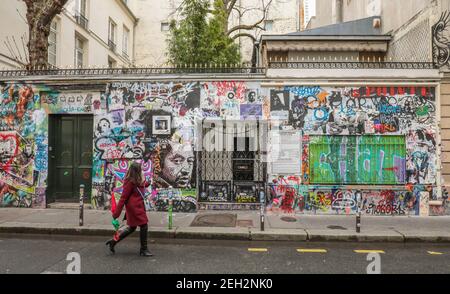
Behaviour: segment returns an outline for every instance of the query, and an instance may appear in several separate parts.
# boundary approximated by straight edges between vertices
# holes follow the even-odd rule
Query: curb
[[[250,231],[250,240],[253,241],[308,241],[308,236],[307,232],[303,229],[291,230],[273,230],[269,229],[265,231],[256,231],[254,232]]]
[[[362,243],[366,242],[401,243],[450,243],[450,235],[441,236],[437,236],[430,235],[426,236],[420,235],[406,235],[396,232],[398,235],[392,233],[384,235],[381,233],[376,234],[364,233],[359,234],[353,233],[344,234],[320,233],[315,233],[311,232],[306,229],[286,230],[267,230],[262,232],[258,230],[253,232],[252,229],[221,228],[222,232],[220,232],[215,229],[205,228],[179,227],[171,230],[155,228],[149,228],[149,236],[153,238],[180,239],[228,240],[243,241],[262,241],[327,242],[351,242]],[[16,226],[0,226],[0,234],[62,235],[85,236],[112,236],[114,230],[110,229],[81,227],[38,227]]]
[[[450,236],[405,236],[405,243],[450,243]]]
[[[333,233],[327,230],[316,230],[306,229],[308,236],[308,241],[315,242],[358,242],[365,243],[363,242],[382,243],[404,243],[405,241],[404,235],[400,233],[395,231],[383,232],[367,232],[358,233],[354,232],[342,233]]]
[[[109,231],[102,229],[82,228],[47,228],[25,227],[0,227],[0,233],[9,234],[31,234],[54,235],[65,235],[88,236],[112,236],[112,232],[110,229]]]

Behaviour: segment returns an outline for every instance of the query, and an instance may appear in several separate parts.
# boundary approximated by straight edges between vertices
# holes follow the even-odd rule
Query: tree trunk
[[[27,7],[27,12],[26,16],[29,28],[29,41],[27,45],[29,56],[29,63],[27,67],[28,70],[40,68],[48,68],[48,45],[49,47],[48,39],[50,32],[51,24],[54,17],[61,12],[68,0],[23,0]]]
[[[49,67],[48,66],[48,45],[49,47],[48,39],[50,31],[50,24],[45,27],[41,26],[38,22],[29,25],[29,40],[28,47],[30,62],[27,69],[45,68]]]

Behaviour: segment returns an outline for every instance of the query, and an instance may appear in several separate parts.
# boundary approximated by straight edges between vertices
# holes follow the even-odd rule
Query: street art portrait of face
[[[247,102],[249,103],[253,103],[255,102],[257,98],[257,94],[256,91],[252,90],[248,90],[247,97]]]
[[[184,145],[170,141],[161,143],[160,160],[160,168],[161,170],[157,179],[157,184],[159,187],[166,188],[170,186],[174,188],[189,188],[191,185],[192,174],[195,160],[192,146],[188,145]]]
[[[271,111],[276,111],[289,110],[289,92],[287,91],[280,91],[272,90],[270,94],[271,106]]]
[[[96,137],[104,137],[109,135],[110,133],[111,128],[111,124],[105,117],[98,122],[95,132],[96,133]]]

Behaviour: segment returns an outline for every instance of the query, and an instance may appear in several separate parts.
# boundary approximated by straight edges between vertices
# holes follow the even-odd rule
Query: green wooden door
[[[51,117],[50,122],[50,136],[49,140],[50,144],[49,152],[50,158],[49,190],[51,194],[50,200],[57,201],[66,201],[71,202],[78,201],[80,184],[84,184],[86,195],[90,197],[91,191],[91,187],[93,135],[93,117],[89,115],[56,115]]]
[[[382,135],[372,136],[368,135],[366,136],[311,136],[309,149],[310,161],[310,176],[312,184],[353,184],[376,185],[394,185],[405,184],[406,176],[406,140],[405,136]]]

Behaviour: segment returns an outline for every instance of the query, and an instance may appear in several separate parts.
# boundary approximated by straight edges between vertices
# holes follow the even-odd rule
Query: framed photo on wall
[[[169,116],[153,116],[153,126],[152,131],[153,135],[170,135],[171,131],[171,117]]]

